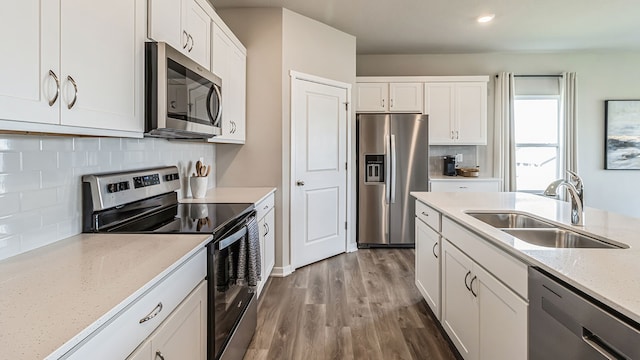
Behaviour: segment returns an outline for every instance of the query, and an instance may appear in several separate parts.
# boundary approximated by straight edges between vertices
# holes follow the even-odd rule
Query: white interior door
[[[347,89],[299,79],[295,79],[292,88],[292,149],[291,226],[292,262],[294,269],[346,251],[346,175],[347,147]]]

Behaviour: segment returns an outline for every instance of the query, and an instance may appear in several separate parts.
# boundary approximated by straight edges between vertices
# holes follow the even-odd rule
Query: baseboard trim
[[[288,265],[284,267],[274,267],[272,271],[270,276],[275,277],[285,277],[293,273],[294,271],[293,267],[290,265]]]
[[[358,249],[357,243],[349,243],[347,246],[347,251],[345,252],[349,253],[357,251]]]

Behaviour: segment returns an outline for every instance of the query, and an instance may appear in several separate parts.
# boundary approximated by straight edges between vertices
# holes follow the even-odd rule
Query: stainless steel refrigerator
[[[414,246],[415,202],[408,194],[412,191],[428,191],[428,126],[427,115],[407,114],[358,114],[357,119],[358,183],[358,223],[357,240],[359,248],[389,246],[393,247]]]

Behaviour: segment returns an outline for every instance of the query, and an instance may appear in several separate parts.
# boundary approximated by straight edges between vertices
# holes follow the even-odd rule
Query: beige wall
[[[581,53],[489,54],[417,55],[362,55],[357,58],[357,76],[464,75],[493,75],[501,71],[509,71],[519,74],[557,74],[563,71],[573,71],[578,74],[578,169],[585,182],[585,201],[587,206],[600,208],[640,218],[640,191],[637,185],[640,181],[640,171],[626,171],[604,170],[604,99],[640,99],[640,52],[631,52]],[[484,161],[484,166],[491,167],[493,136],[493,85],[491,81],[489,88],[489,146],[478,148],[480,156]]]
[[[247,137],[245,145],[218,145],[216,149],[217,181],[218,186],[277,186],[276,207],[276,267],[290,266],[289,225],[289,159],[290,133],[289,104],[290,70],[297,71],[348,83],[355,84],[355,38],[316,21],[282,8],[239,8],[219,11],[219,15],[247,48]]]

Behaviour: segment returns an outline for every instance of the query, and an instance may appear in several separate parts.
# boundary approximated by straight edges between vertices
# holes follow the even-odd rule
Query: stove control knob
[[[107,191],[110,193],[114,193],[119,191],[118,187],[118,183],[107,184]]]

